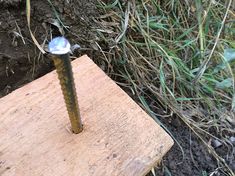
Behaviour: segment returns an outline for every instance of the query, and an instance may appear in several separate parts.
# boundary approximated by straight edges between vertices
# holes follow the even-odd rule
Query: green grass
[[[234,38],[235,30],[234,20],[235,16],[231,6],[232,0],[226,3],[222,1],[204,1],[198,0],[194,1],[172,0],[166,1],[146,0],[125,2],[118,0],[107,3],[100,1],[99,8],[106,14],[99,18],[99,23],[104,26],[96,31],[100,39],[100,47],[105,55],[105,61],[112,69],[111,75],[121,82],[122,86],[127,88],[138,97],[143,106],[150,115],[156,119],[155,115],[146,101],[159,103],[168,110],[178,115],[192,130],[202,141],[208,148],[209,152],[214,155],[218,162],[218,166],[228,175],[233,175],[232,171],[226,163],[208,143],[208,137],[212,139],[220,139],[227,145],[229,145],[226,134],[230,134],[235,132],[233,127],[235,107],[235,81],[234,77],[235,71],[235,58],[231,56],[234,52],[235,44]],[[215,128],[218,134],[211,134],[209,129]]]

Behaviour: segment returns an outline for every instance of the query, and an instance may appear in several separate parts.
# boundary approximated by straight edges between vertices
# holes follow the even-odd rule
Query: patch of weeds
[[[232,145],[229,140],[234,134],[235,91],[234,66],[234,41],[235,25],[233,20],[235,15],[232,9],[232,0],[227,2],[221,1],[204,1],[200,0],[192,1],[175,0],[163,1],[150,0],[132,1],[127,1],[116,0],[111,2],[98,1],[100,9],[104,11],[104,15],[97,19],[102,27],[96,31],[100,41],[97,43],[105,56],[104,59],[112,69],[112,75],[117,80],[121,80],[120,84],[138,97],[143,106],[150,115],[156,119],[154,114],[151,109],[144,100],[147,99],[151,102],[160,102],[162,106],[176,114],[181,118],[207,147],[209,152],[217,159],[219,168],[216,172],[224,173],[227,175],[234,175],[228,164],[228,160],[223,159],[212,144],[212,141],[218,141],[228,148],[227,156],[233,155]],[[208,175],[205,171],[201,175]]]

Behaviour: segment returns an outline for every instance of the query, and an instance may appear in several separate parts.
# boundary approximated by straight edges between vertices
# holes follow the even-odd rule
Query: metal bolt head
[[[66,38],[62,37],[57,37],[53,39],[52,39],[49,44],[48,47],[48,49],[51,54],[60,55],[66,54],[70,52],[71,50],[71,48],[70,50],[71,46],[69,42]]]

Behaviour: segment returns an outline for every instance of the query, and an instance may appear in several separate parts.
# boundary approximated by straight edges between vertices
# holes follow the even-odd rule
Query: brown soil
[[[54,69],[52,62],[48,59],[42,56],[35,46],[31,39],[28,29],[26,19],[25,2],[20,0],[10,0],[6,1],[0,1],[0,15],[0,97],[4,96],[14,90]],[[176,118],[162,118],[160,119],[171,132],[183,147],[185,157],[183,161],[182,153],[176,144],[163,160],[161,166],[157,171],[157,175],[172,175],[176,176],[203,175],[209,174],[216,170],[217,164],[215,160],[209,154],[192,132]],[[87,1],[71,0],[66,1],[58,0],[53,0],[52,2],[58,13],[60,18],[69,28],[69,32],[65,30],[65,36],[70,40],[72,44],[78,44],[83,48],[74,55],[79,56],[85,53],[94,59],[101,56],[94,44],[97,40],[95,30],[98,24],[96,24],[94,18],[100,15],[96,5],[96,0],[85,0]],[[31,0],[31,29],[38,40],[40,44],[45,40],[46,44],[50,40],[51,36],[61,35],[58,28],[51,24],[52,20],[56,18],[55,14],[52,9],[48,1],[43,1]],[[220,171],[214,175],[223,175]],[[97,64],[100,61],[95,60]],[[103,64],[99,66],[103,68]]]
[[[31,39],[26,20],[25,2],[19,0],[0,1],[0,6],[5,8],[0,8],[0,81],[0,97],[5,95],[15,89],[49,72],[54,68],[52,62],[41,55],[35,46]],[[83,53],[90,54],[94,52],[91,48],[90,43],[92,43],[95,38],[94,32],[92,30],[94,26],[94,20],[90,17],[95,17],[98,15],[94,0],[78,1],[67,3],[61,0],[59,1],[51,1],[56,9],[61,20],[67,22],[63,25],[69,26],[69,32],[65,30],[65,34],[72,44],[76,44],[79,43],[83,49],[74,55],[78,56]],[[58,28],[51,24],[56,17],[48,1],[41,1],[31,0],[31,29],[39,42],[41,43],[50,41],[51,35],[54,36],[61,35]]]
[[[217,166],[216,165],[216,160],[212,156],[208,155],[206,148],[204,147],[190,129],[183,124],[177,117],[172,117],[174,118],[162,119],[161,120],[174,136],[182,147],[184,154],[184,159],[183,154],[179,147],[175,144],[168,154],[165,157],[162,162],[161,168],[158,169],[156,174],[159,175],[170,176],[169,172],[173,176],[185,176],[189,175],[202,176],[210,173],[216,170]],[[222,175],[219,171],[216,175]]]

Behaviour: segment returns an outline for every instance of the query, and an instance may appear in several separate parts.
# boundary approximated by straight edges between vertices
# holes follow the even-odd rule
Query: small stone
[[[235,137],[233,136],[232,135],[229,139],[229,141],[233,144],[235,144]]]
[[[213,148],[217,148],[223,145],[222,144],[220,141],[219,141],[215,139],[214,141],[214,138],[211,142],[211,144]]]

